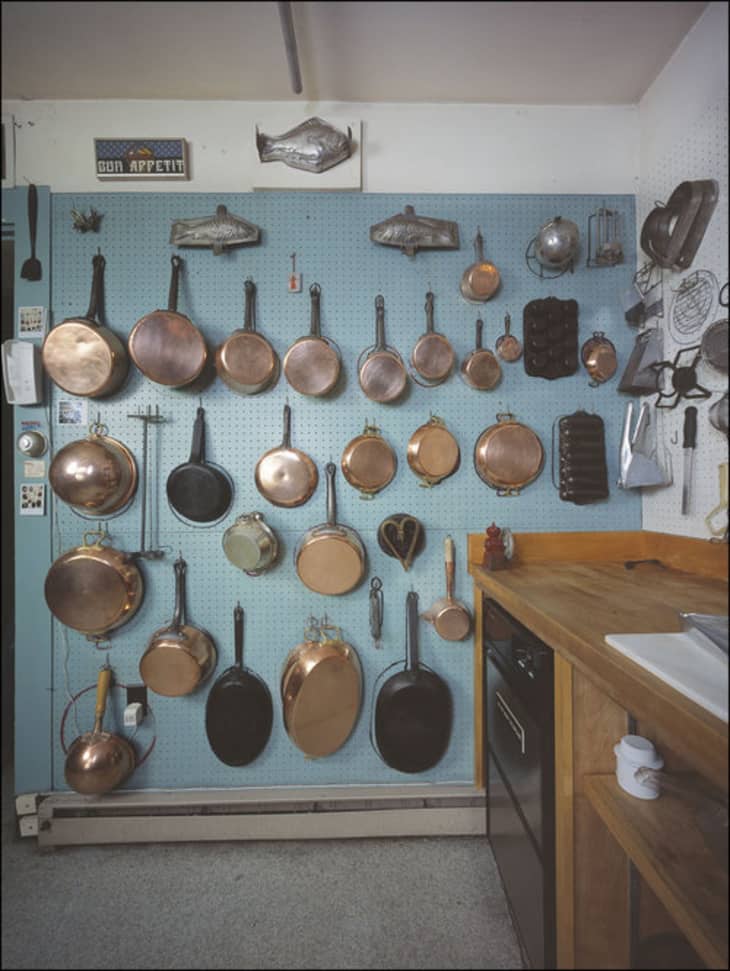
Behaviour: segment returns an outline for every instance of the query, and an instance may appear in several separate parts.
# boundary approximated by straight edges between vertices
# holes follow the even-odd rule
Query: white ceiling
[[[4,99],[71,100],[79,99],[282,100],[374,102],[472,102],[542,104],[636,104],[708,4],[702,2],[294,2],[292,6],[303,85],[301,96],[292,91],[276,2],[14,2],[2,1],[2,95]]]

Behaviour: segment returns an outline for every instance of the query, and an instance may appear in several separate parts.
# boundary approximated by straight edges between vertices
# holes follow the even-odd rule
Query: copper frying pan
[[[460,291],[465,300],[471,303],[481,303],[487,301],[493,297],[500,285],[500,274],[495,265],[484,259],[483,250],[483,239],[479,226],[474,242],[476,261],[465,270],[460,281]]]
[[[270,342],[262,335],[256,332],[255,307],[256,286],[250,278],[245,280],[245,316],[243,329],[237,329],[217,348],[215,359],[216,370],[222,381],[234,392],[241,395],[255,395],[273,386],[277,381],[279,374],[279,358]]]
[[[318,483],[318,473],[315,464],[307,454],[291,446],[290,436],[291,410],[289,404],[284,405],[284,427],[282,445],[268,451],[258,460],[255,470],[255,483],[259,492],[274,505],[289,508],[298,506],[307,502],[314,492]]]
[[[434,294],[429,291],[426,295],[426,302],[425,307],[427,324],[426,331],[419,339],[413,349],[411,356],[411,364],[420,377],[422,381],[411,372],[413,379],[423,386],[432,387],[443,383],[448,377],[454,365],[455,357],[453,348],[449,340],[442,334],[436,332],[434,328],[433,311]]]
[[[362,671],[360,661],[354,648],[343,640],[341,630],[327,623],[317,624],[312,618],[305,632],[305,640],[290,652],[285,662],[280,684],[285,728],[294,744],[309,757],[319,757],[328,755],[340,748],[351,735],[360,711],[362,699]],[[336,636],[329,636],[328,631],[336,632]]]
[[[441,418],[431,415],[429,421],[417,429],[410,438],[407,449],[407,459],[409,466],[421,480],[421,485],[429,487],[435,485],[458,470],[460,459],[460,452],[458,443]]]
[[[461,367],[461,375],[465,382],[477,390],[492,390],[501,380],[502,372],[499,362],[494,354],[482,346],[483,321],[479,318],[476,322],[476,346],[463,361]]]
[[[385,343],[384,300],[383,295],[377,295],[375,300],[376,312],[376,343],[361,353],[357,363],[360,386],[366,396],[372,400],[383,403],[395,402],[406,390],[408,378],[405,366],[398,352]]]
[[[539,476],[544,464],[544,450],[538,435],[527,426],[515,420],[511,413],[499,413],[497,417],[497,423],[487,428],[478,438],[474,450],[474,463],[477,474],[487,485],[496,490],[498,496],[515,496]]]
[[[129,359],[124,345],[112,331],[98,322],[97,317],[102,301],[103,279],[105,263],[104,257],[100,253],[93,257],[92,287],[89,308],[85,317],[66,319],[50,330],[42,346],[42,359],[44,367],[52,381],[66,392],[79,396],[95,398],[108,396],[120,388],[128,373]]]
[[[179,280],[183,260],[174,254],[171,258],[172,271],[167,310],[156,310],[142,317],[135,325],[130,334],[128,344],[130,356],[140,371],[148,378],[156,383],[173,388],[183,388],[206,378],[205,370],[209,360],[208,348],[200,331],[187,316],[177,311]]]
[[[341,364],[340,356],[335,343],[327,338],[321,336],[320,319],[320,305],[321,287],[315,282],[310,288],[311,308],[311,323],[310,334],[299,339],[290,347],[284,358],[283,366],[285,376],[290,385],[302,394],[319,397],[324,396],[334,389],[340,376]]]

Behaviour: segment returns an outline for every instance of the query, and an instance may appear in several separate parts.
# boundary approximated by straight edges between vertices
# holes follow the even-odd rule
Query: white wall
[[[135,191],[230,192],[250,191],[256,183],[258,162],[253,142],[256,122],[269,135],[286,130],[290,123],[316,113],[345,128],[354,118],[363,120],[362,189],[367,192],[558,193],[634,193],[638,185],[638,111],[636,107],[519,106],[460,104],[401,104],[254,102],[2,101],[2,112],[14,114],[16,139],[16,185],[30,181],[51,187],[52,192]],[[192,180],[183,182],[99,182],[94,173],[93,137],[149,137],[153,136],[187,138],[190,148]]]
[[[657,200],[666,201],[678,184],[686,180],[716,179],[720,186],[719,202],[690,270],[680,273],[664,271],[665,317],[659,322],[665,334],[665,357],[671,360],[682,345],[675,343],[669,326],[673,294],[680,281],[701,268],[714,272],[720,287],[728,280],[728,3],[711,3],[640,102],[640,183],[637,201],[637,231]],[[703,518],[719,503],[718,464],[728,459],[727,439],[709,424],[708,409],[721,396],[716,393],[708,401],[682,402],[674,411],[654,412],[661,422],[660,434],[671,455],[674,471],[673,487],[645,493],[643,501],[643,527],[648,529],[702,537],[710,536]],[[680,515],[682,479],[682,427],[686,405],[695,404],[698,409],[698,432],[691,516]],[[710,389],[727,390],[727,377],[702,365],[697,372],[700,383]],[[715,303],[704,327],[729,313]]]

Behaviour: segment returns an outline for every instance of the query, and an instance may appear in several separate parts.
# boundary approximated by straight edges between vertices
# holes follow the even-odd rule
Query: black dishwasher
[[[487,830],[522,944],[532,968],[555,968],[555,835],[553,657],[551,649],[488,597],[484,599],[483,612],[484,633],[487,778]]]

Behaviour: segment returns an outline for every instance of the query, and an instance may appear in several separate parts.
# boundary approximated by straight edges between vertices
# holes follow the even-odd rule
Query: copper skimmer
[[[449,340],[442,334],[436,332],[434,328],[433,310],[434,294],[429,291],[426,295],[426,302],[425,306],[427,323],[426,332],[419,338],[411,354],[411,364],[421,379],[411,372],[413,380],[425,387],[433,387],[442,383],[447,379],[453,368],[455,360],[454,350]]]
[[[285,376],[290,385],[302,394],[319,397],[326,395],[334,389],[340,376],[341,362],[339,351],[335,342],[321,335],[320,329],[320,307],[321,287],[317,282],[310,287],[311,309],[311,327],[309,335],[298,339],[289,349],[284,358],[283,367]]]

